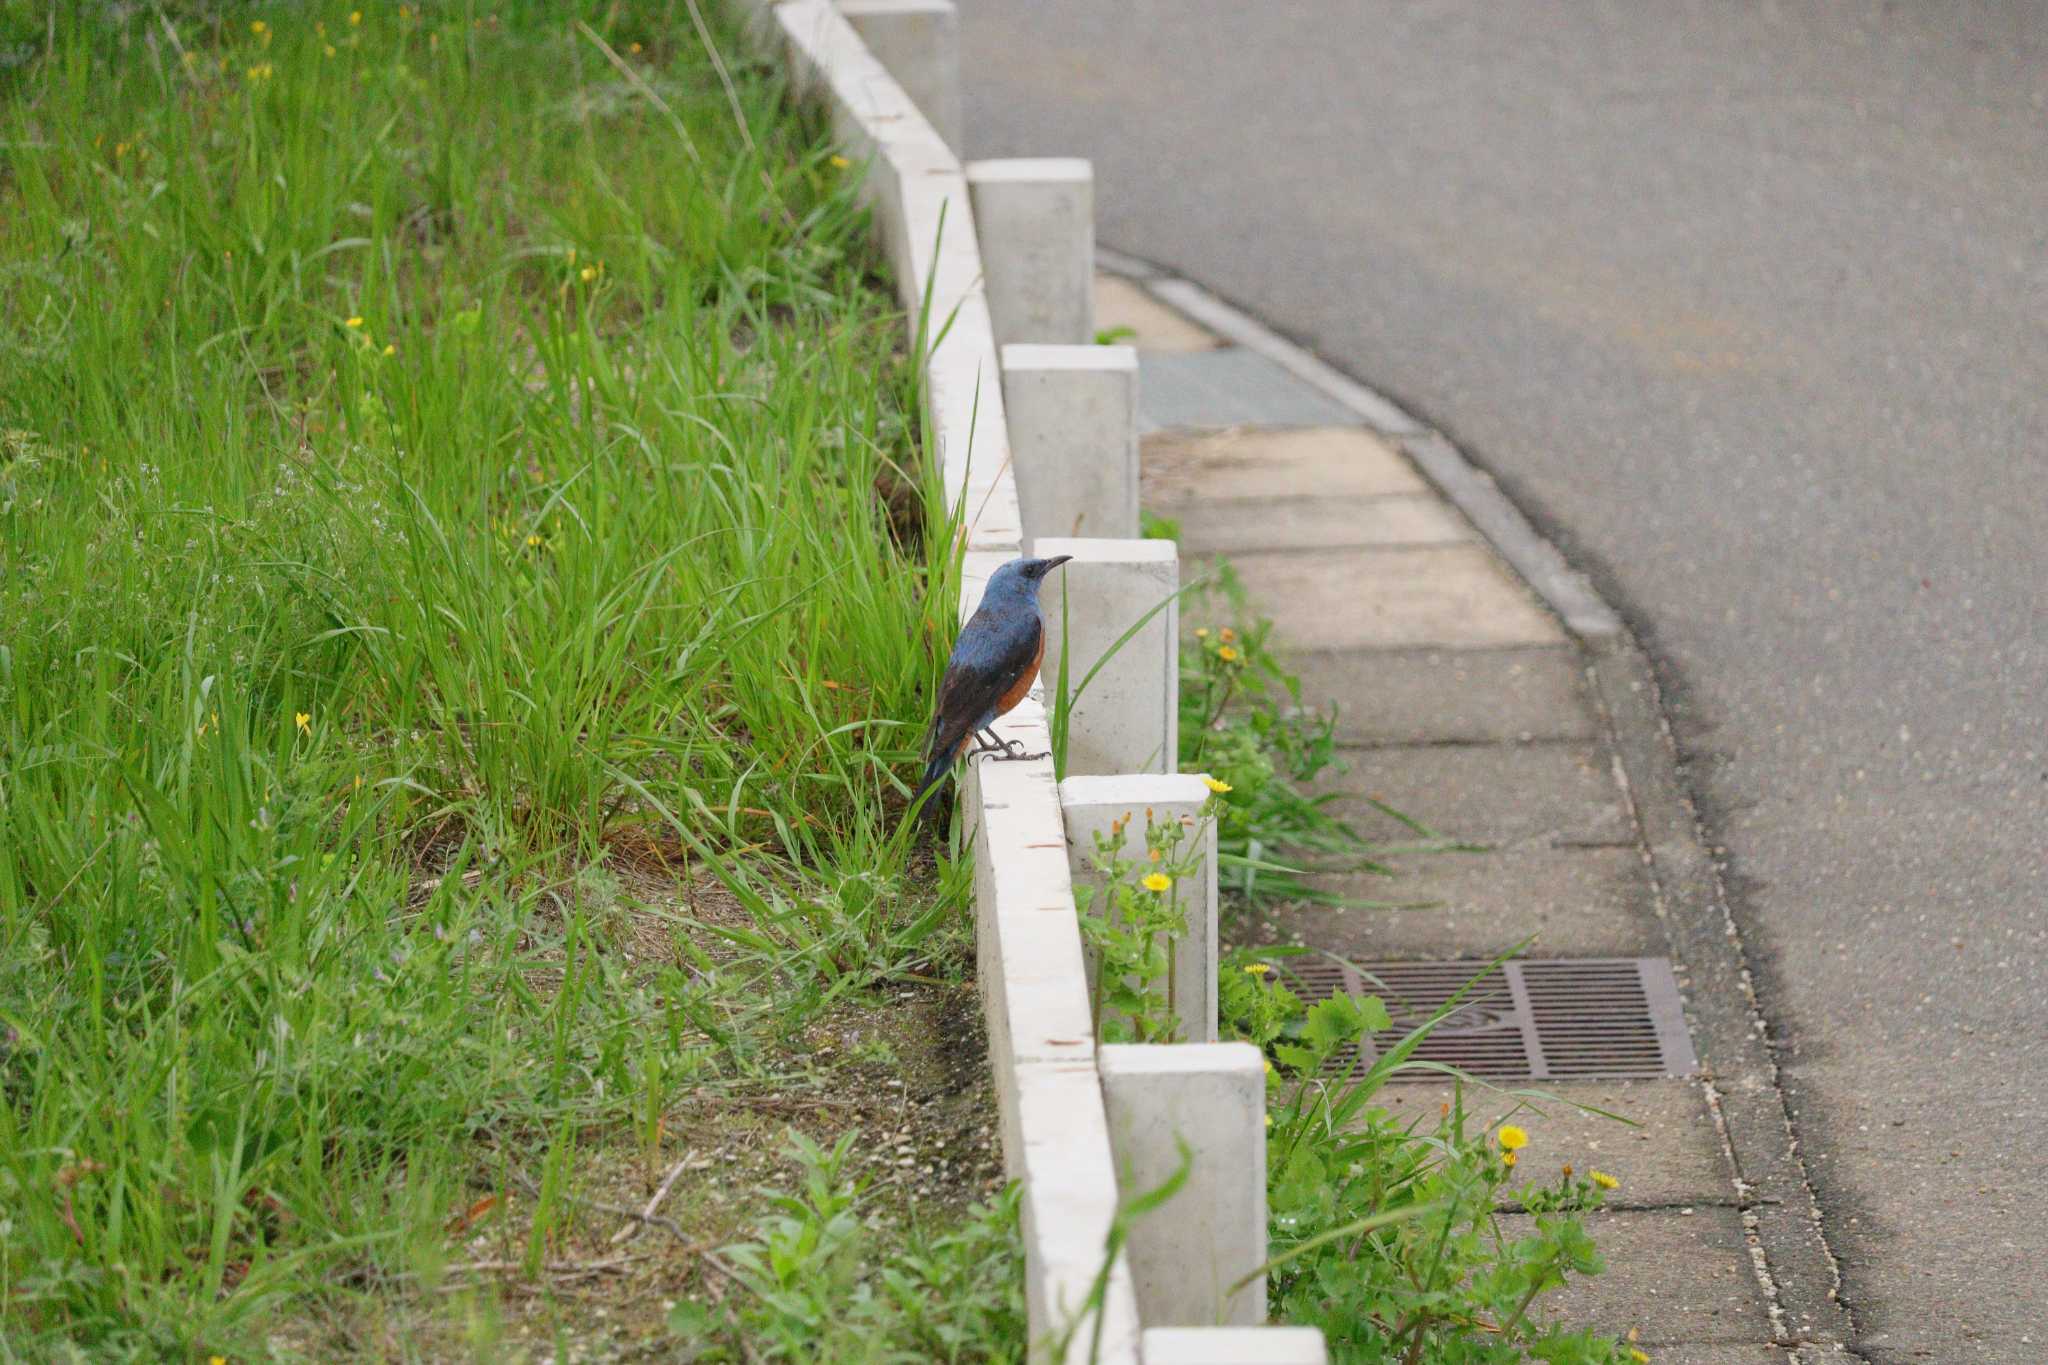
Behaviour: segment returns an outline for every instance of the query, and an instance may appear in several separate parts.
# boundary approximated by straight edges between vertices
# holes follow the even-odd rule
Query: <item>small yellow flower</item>
[[[310,713],[296,712],[294,716],[295,727],[302,733],[310,735]]]
[[[226,1357],[218,1355],[214,1355],[209,1357],[208,1365],[227,1365]]]
[[[1651,1357],[1639,1349],[1631,1347],[1629,1351],[1630,1359],[1637,1365],[1649,1365]]]
[[[1517,1160],[1516,1153],[1512,1151],[1507,1151],[1502,1154],[1502,1162],[1504,1167],[1512,1169],[1516,1164]]]
[[[1199,639],[1206,639],[1211,632],[1208,628],[1202,627],[1195,630],[1194,634]]]
[[[1273,1126],[1274,1121],[1272,1116],[1269,1112],[1265,1117],[1265,1126],[1269,1128]]]
[[[1172,879],[1164,874],[1155,872],[1144,877],[1141,884],[1147,889],[1155,893],[1163,893],[1171,887]]]
[[[361,11],[356,11],[351,11],[348,17],[348,22],[350,26],[360,26],[362,18]]]
[[[246,78],[253,83],[259,83],[269,80],[274,74],[274,68],[272,64],[266,62],[253,65],[246,70]]]
[[[1527,1145],[1529,1139],[1526,1131],[1516,1125],[1503,1125],[1499,1130],[1497,1136],[1501,1146],[1505,1151],[1513,1152]]]
[[[1587,1173],[1591,1181],[1601,1189],[1610,1191],[1619,1188],[1620,1180],[1609,1174],[1598,1170],[1592,1170]]]
[[[395,344],[391,344],[387,343],[382,350],[382,355],[387,356],[395,355]]]
[[[529,534],[525,541],[529,548],[538,547],[543,543],[542,537],[537,534]]]
[[[323,55],[327,58],[331,58],[336,55],[337,49],[331,44],[323,44]]]
[[[829,158],[829,162],[835,169],[846,169],[850,167],[851,163],[849,159],[841,155],[834,154]]]
[[[1219,649],[1218,656],[1222,661],[1227,663],[1234,662],[1240,657],[1239,652],[1230,646],[1226,645]]]
[[[1218,794],[1226,794],[1234,789],[1230,783],[1206,775],[1202,778],[1209,791]]]
[[[600,267],[595,265],[584,266],[579,273],[579,278],[585,282],[594,281],[600,275]]]
[[[251,22],[249,26],[251,33],[262,42],[268,44],[270,33],[270,27],[266,22],[259,19]]]
[[[636,41],[629,44],[629,53],[634,54],[639,54],[642,50],[642,44]]]
[[[1269,964],[1261,962],[1247,964],[1243,969],[1245,973],[1256,976],[1262,976],[1268,973],[1271,969]]]
[[[352,329],[361,329],[364,325],[364,319],[359,316],[351,316],[345,320],[345,327]]]
[[[1233,643],[1237,637],[1235,631],[1231,628],[1225,627],[1220,629],[1219,634],[1219,639],[1225,643]]]

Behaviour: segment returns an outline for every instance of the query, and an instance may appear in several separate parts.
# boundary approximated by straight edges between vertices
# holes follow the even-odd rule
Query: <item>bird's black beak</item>
[[[1042,574],[1047,573],[1071,560],[1074,556],[1068,555],[1059,555],[1047,559]]]

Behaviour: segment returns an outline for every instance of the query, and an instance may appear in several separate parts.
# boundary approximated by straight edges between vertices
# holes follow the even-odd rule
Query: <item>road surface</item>
[[[1778,1046],[1788,1100],[1865,1357],[1879,1362],[2048,1360],[2048,1181],[2048,646],[2048,5],[1951,0],[1939,5],[1470,0],[1251,5],[1210,0],[963,0],[970,155],[1086,155],[1096,162],[1100,237],[1231,297],[1453,435],[1597,581],[1652,652]]]

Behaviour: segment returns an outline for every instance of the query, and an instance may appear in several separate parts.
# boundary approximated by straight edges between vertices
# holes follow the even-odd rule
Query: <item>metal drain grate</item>
[[[1483,960],[1352,964],[1297,959],[1273,964],[1303,999],[1311,1002],[1339,992],[1380,996],[1392,1016],[1395,1028],[1368,1040],[1368,1046],[1389,1046],[1437,1012],[1465,983],[1485,972],[1457,1007],[1420,1045],[1413,1058],[1441,1063],[1489,1080],[1550,1080],[1656,1078],[1692,1075],[1698,1064],[1686,1031],[1670,961],[1660,958],[1516,960],[1490,970]],[[1438,1073],[1415,1071],[1396,1074],[1407,1081],[1437,1079]]]

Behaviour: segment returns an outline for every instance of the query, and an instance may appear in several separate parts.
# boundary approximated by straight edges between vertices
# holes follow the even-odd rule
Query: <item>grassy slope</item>
[[[590,1231],[578,1184],[623,1150],[650,1176],[684,1153],[672,1129],[691,1104],[787,1078],[830,1000],[932,960],[953,870],[914,867],[894,817],[956,589],[918,554],[929,491],[915,458],[900,321],[874,286],[850,173],[784,112],[772,77],[735,61],[728,88],[681,5],[541,4],[393,11],[234,9],[205,22],[84,7],[4,38],[0,79],[0,1068],[1,1336],[31,1354],[68,1339],[107,1353],[336,1349],[306,1327],[315,1304],[355,1347],[407,1355],[496,1301],[444,1295],[423,1329],[387,1303],[491,1255],[538,1273]],[[633,74],[623,75],[575,24],[580,11]]]

